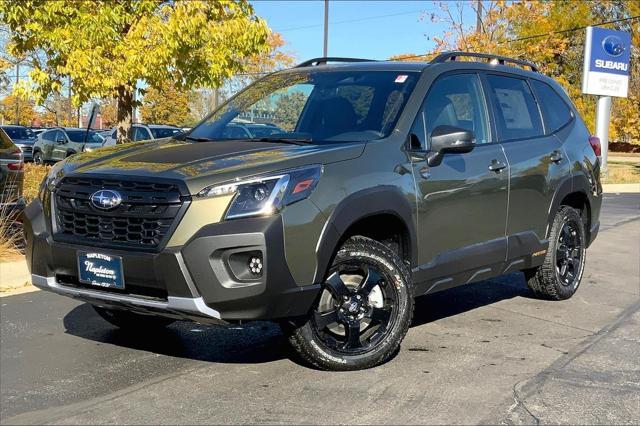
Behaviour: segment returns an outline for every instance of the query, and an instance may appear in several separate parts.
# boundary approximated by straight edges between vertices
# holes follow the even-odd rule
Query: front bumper
[[[55,277],[48,277],[32,274],[32,284],[38,288],[85,301],[99,306],[122,309],[149,314],[165,316],[177,319],[190,320],[209,323],[224,322],[220,320],[220,313],[213,309],[209,308],[201,297],[179,297],[169,296],[166,301],[149,299],[119,294],[114,294],[101,291],[93,291],[88,289],[74,288],[59,283]]]
[[[83,300],[96,305],[207,323],[253,320],[272,320],[307,315],[320,290],[318,285],[299,286],[292,277],[285,259],[282,218],[278,216],[235,220],[206,225],[198,231],[182,246],[165,248],[157,253],[120,250],[59,242],[54,240],[50,221],[38,199],[25,208],[24,221],[27,262],[31,272],[34,285],[42,289]],[[122,257],[125,290],[107,290],[78,282],[77,251],[93,251]],[[239,278],[229,263],[235,253],[261,253],[264,267],[262,275],[254,279]]]

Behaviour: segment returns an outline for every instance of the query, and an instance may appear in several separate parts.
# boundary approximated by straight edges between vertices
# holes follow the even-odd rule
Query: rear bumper
[[[292,277],[285,259],[282,220],[280,216],[245,219],[216,223],[202,227],[184,246],[167,248],[155,253],[112,249],[65,243],[54,240],[51,223],[39,200],[35,200],[24,211],[24,223],[27,261],[35,285],[42,289],[102,306],[201,322],[226,322],[256,320],[270,320],[302,316],[308,313],[320,290],[318,285],[299,286]],[[122,257],[125,290],[107,290],[78,282],[77,251],[91,251]],[[251,279],[234,272],[229,260],[235,253],[258,252],[262,255],[264,267],[262,275]]]

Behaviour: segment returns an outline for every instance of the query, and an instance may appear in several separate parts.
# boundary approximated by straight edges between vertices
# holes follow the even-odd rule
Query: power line
[[[615,20],[604,22],[597,24],[581,26],[563,30],[557,31],[552,31],[547,33],[529,36],[504,41],[497,44],[509,43],[526,40],[530,39],[543,37],[549,35],[556,34],[560,34],[572,32],[585,29],[589,26],[595,27],[600,26],[633,20],[640,18],[640,14],[632,17]]]
[[[509,40],[505,40],[497,43],[498,44],[510,43],[514,42],[527,40],[546,36],[554,34],[559,34],[568,33],[576,31],[585,29],[589,26],[595,27],[638,19],[640,18],[640,14],[632,17],[609,21],[599,23],[586,26],[582,26],[570,28],[565,30],[553,31],[546,33],[523,37]],[[409,59],[414,59],[421,58],[427,56],[433,55],[435,53],[425,53],[427,54],[405,56],[397,58],[390,59],[388,60],[395,61]]]

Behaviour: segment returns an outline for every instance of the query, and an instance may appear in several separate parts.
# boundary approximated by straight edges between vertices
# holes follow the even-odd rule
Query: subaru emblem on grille
[[[117,191],[107,190],[103,189],[96,192],[91,195],[90,200],[92,205],[97,208],[103,210],[107,210],[112,209],[120,205],[122,201],[121,195]]]

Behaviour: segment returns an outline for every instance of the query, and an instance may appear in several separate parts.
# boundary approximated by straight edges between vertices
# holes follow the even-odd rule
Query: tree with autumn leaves
[[[142,97],[140,110],[142,122],[172,124],[178,126],[191,126],[199,121],[223,101],[222,94],[218,92],[216,99],[209,99],[209,91],[195,90],[186,91],[180,90],[171,82],[167,82],[158,86],[142,90]],[[261,76],[274,71],[292,66],[295,60],[294,56],[285,50],[286,43],[279,33],[270,33],[267,39],[267,50],[260,54],[253,55],[247,59],[245,70],[241,73],[227,80],[234,92],[244,87]],[[103,117],[105,116],[103,108]]]
[[[142,80],[148,88],[160,89],[169,82],[178,90],[186,91],[194,87],[218,87],[226,80],[246,69],[249,58],[267,52],[269,31],[265,22],[255,15],[253,8],[246,0],[204,0],[200,1],[176,0],[169,2],[158,0],[60,0],[56,1],[34,0],[11,0],[0,2],[0,20],[9,27],[11,34],[9,49],[17,56],[41,52],[42,61],[36,61],[29,77],[32,83],[31,92],[39,102],[43,102],[51,93],[60,92],[64,79],[72,78],[72,102],[76,107],[93,98],[114,98],[117,102],[118,141],[130,139],[133,108],[139,105],[137,83]]]
[[[425,60],[441,51],[456,50],[497,54],[531,61],[537,64],[542,72],[554,78],[567,90],[587,124],[593,128],[595,120],[595,97],[581,94],[583,55],[586,26],[605,22],[618,21],[605,26],[630,32],[632,36],[631,82],[628,99],[614,98],[610,134],[611,140],[630,141],[640,144],[640,19],[628,19],[640,15],[640,2],[631,0],[535,1],[484,1],[480,32],[474,25],[465,26],[462,21],[463,9],[471,7],[470,2],[438,2],[439,10],[424,17],[429,21],[446,23],[449,29],[440,37],[432,37],[437,46],[431,54],[416,58],[414,54],[397,55],[394,59]]]

